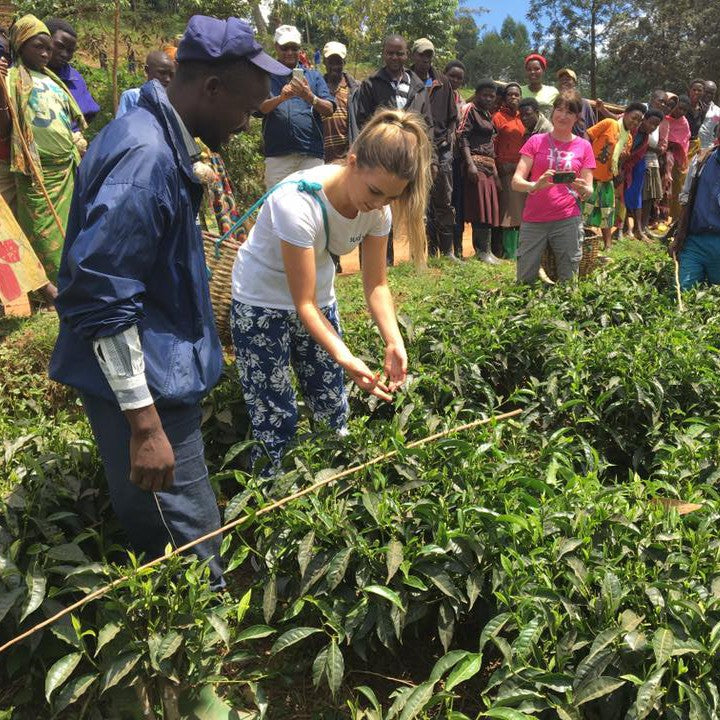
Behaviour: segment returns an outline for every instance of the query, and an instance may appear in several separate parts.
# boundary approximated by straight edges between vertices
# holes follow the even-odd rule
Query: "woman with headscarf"
[[[503,249],[506,257],[515,260],[519,236],[519,228],[525,201],[525,194],[513,190],[511,186],[513,176],[520,158],[520,150],[524,143],[525,128],[518,110],[521,97],[521,89],[518,83],[510,82],[503,88],[502,103],[500,108],[494,113],[492,118],[496,133],[494,140],[495,148],[495,157],[500,183],[500,226],[502,230]]]
[[[521,87],[521,93],[523,98],[532,97],[536,99],[539,105],[541,113],[549,120],[553,110],[553,103],[560,92],[555,86],[543,84],[544,74],[547,68],[547,61],[541,54],[533,53],[526,57],[524,62],[528,84]]]
[[[52,54],[52,41],[47,27],[33,15],[24,15],[10,29],[10,40],[14,63],[7,76],[8,108],[0,108],[0,136],[11,136],[10,170],[16,175],[18,221],[44,266],[51,280],[57,276],[64,238],[34,176],[33,164],[42,179],[44,186],[62,224],[66,225],[74,187],[75,171],[80,161],[80,145],[85,142],[80,135],[74,136],[73,125],[83,129],[87,126],[78,105],[65,85],[47,66]],[[21,138],[12,123],[11,110],[16,117]]]
[[[491,251],[491,238],[492,228],[499,225],[498,185],[499,181],[495,161],[495,151],[493,139],[495,131],[492,121],[491,111],[495,102],[496,88],[494,81],[490,79],[483,79],[477,84],[475,94],[465,110],[459,123],[457,133],[459,146],[464,165],[464,194],[463,221],[472,223],[472,239],[476,259],[491,264],[496,264],[500,262]]]

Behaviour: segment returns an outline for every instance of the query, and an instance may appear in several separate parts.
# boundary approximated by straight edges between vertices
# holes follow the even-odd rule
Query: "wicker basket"
[[[253,221],[249,220],[243,225],[244,229],[237,232],[234,236],[230,236],[222,243],[218,257],[215,246],[218,236],[207,232],[203,232],[203,240],[206,262],[209,274],[209,288],[218,334],[223,345],[228,345],[232,344],[230,328],[230,311],[232,295],[232,271],[238,248],[244,243]]]
[[[601,242],[601,236],[596,233],[593,229],[586,228],[582,248],[582,255],[579,266],[579,277],[585,277],[591,274],[595,270]],[[543,254],[541,265],[547,276],[551,280],[556,282],[558,278],[555,257],[553,252],[548,244]]]

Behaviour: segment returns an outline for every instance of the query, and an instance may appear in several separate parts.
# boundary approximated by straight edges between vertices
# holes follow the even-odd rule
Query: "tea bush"
[[[209,462],[226,521],[250,514],[223,542],[230,590],[217,597],[208,591],[204,566],[188,558],[142,572],[124,560],[123,541],[107,508],[99,464],[84,421],[73,405],[44,391],[32,405],[11,403],[18,422],[9,423],[4,465],[16,489],[4,499],[0,555],[0,642],[124,571],[131,579],[103,599],[14,647],[3,656],[0,704],[19,718],[55,713],[62,717],[111,717],[126,692],[149,713],[162,709],[171,718],[184,697],[213,682],[259,717],[299,716],[293,688],[322,716],[383,719],[454,718],[709,718],[720,715],[720,543],[718,539],[720,434],[717,289],[688,293],[683,314],[675,306],[671,276],[662,257],[646,253],[571,287],[516,288],[502,274],[470,263],[417,277],[409,267],[390,273],[410,354],[410,380],[393,404],[381,404],[352,388],[350,435],[341,439],[302,420],[300,441],[286,457],[284,474],[268,484],[247,473],[248,422],[232,367],[206,403],[204,422]],[[363,309],[360,282],[355,276],[338,283],[345,331],[351,345],[375,365],[381,342]],[[255,517],[254,509],[340,469],[393,450],[395,457],[270,514]],[[518,407],[523,415],[409,450],[405,443],[469,420]]]

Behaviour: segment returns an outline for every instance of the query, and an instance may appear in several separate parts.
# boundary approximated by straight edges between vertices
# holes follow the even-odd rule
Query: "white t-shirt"
[[[302,248],[314,247],[315,252],[316,278],[316,302],[319,307],[325,307],[335,302],[334,283],[335,266],[327,247],[322,210],[318,200],[308,193],[299,191],[296,183],[289,183],[273,191],[265,201],[245,243],[239,248],[232,272],[232,294],[234,300],[250,305],[275,309],[291,310],[295,308],[289,288],[282,256],[281,240]],[[326,207],[329,227],[329,249],[336,255],[348,254],[358,246],[366,236],[384,236],[389,234],[392,219],[389,206],[368,212],[359,212],[354,219],[346,218],[335,209],[322,190],[318,192]],[[303,180],[322,184],[340,170],[338,165],[323,165],[292,174],[285,180]]]

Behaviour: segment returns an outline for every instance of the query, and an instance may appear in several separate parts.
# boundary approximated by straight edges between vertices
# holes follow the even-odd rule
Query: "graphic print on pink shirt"
[[[595,168],[595,159],[591,144],[582,138],[574,136],[570,142],[561,142],[553,139],[548,133],[533,135],[520,150],[520,154],[532,158],[533,162],[529,179],[534,182],[549,169],[553,169],[557,172],[574,172],[578,178],[582,170]],[[580,206],[577,196],[568,185],[552,185],[537,192],[528,194],[522,218],[524,222],[552,222],[566,219],[580,215]]]

